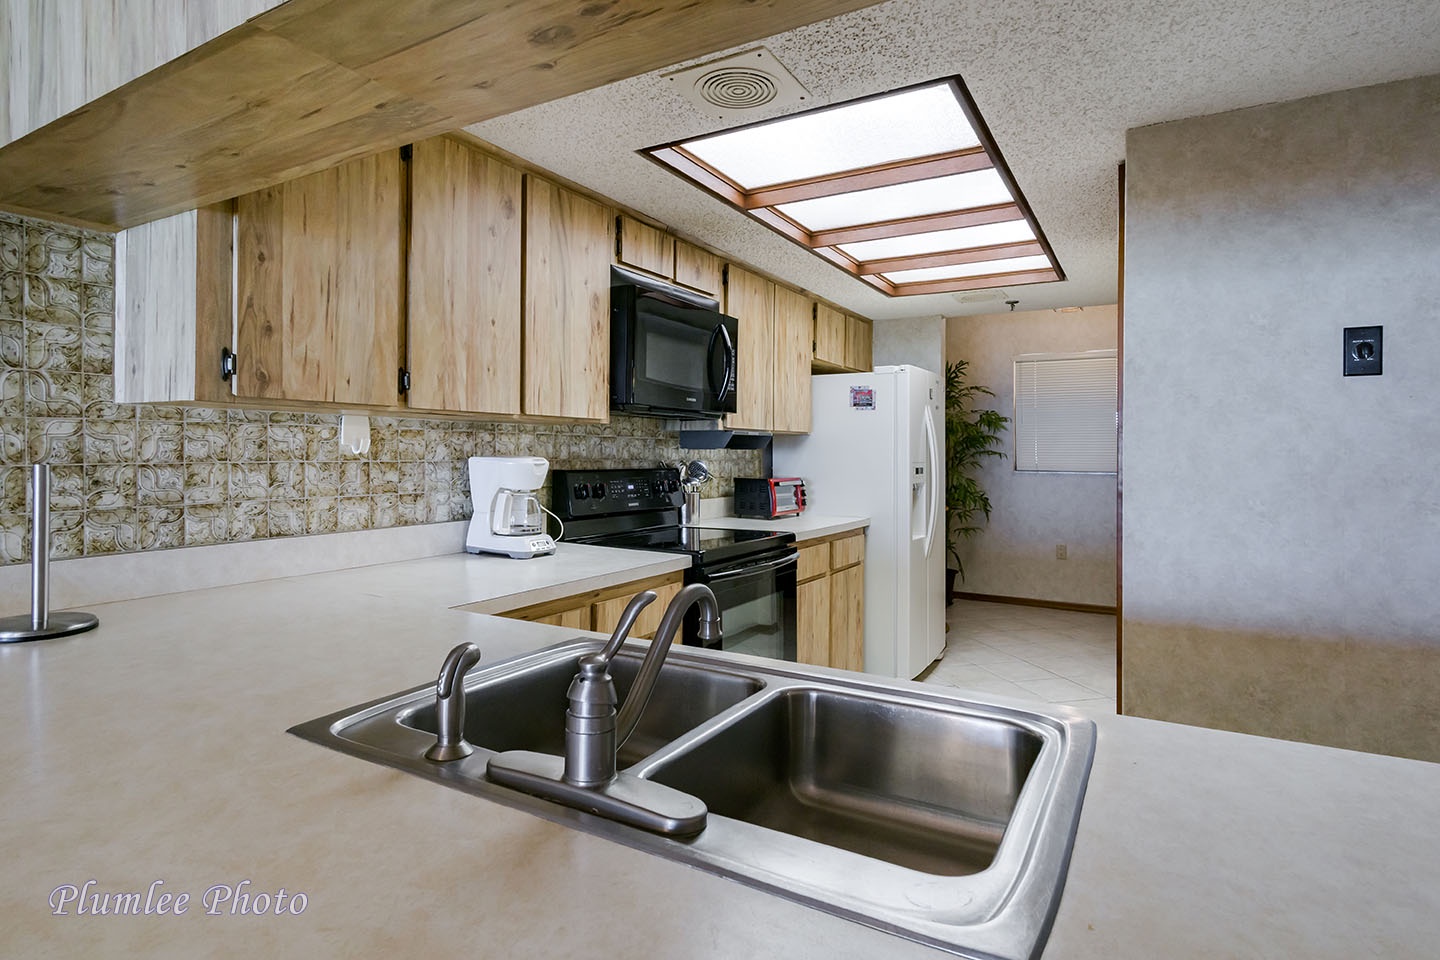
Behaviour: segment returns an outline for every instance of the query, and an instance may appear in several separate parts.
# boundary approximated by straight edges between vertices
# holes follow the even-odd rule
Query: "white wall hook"
[[[340,429],[339,442],[342,453],[349,453],[355,455],[363,455],[370,449],[371,437],[369,420],[368,416],[358,415],[342,415],[340,419]]]

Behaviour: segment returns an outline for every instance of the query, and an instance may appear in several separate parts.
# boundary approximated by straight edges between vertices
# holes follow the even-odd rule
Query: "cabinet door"
[[[535,618],[533,622],[586,631],[591,630],[592,616],[592,610],[590,605],[586,605]]]
[[[633,592],[594,604],[594,630],[598,632],[612,632],[618,624],[622,613],[634,594],[646,589],[654,590],[658,598],[643,609],[630,630],[629,636],[639,639],[648,639],[654,636],[664,611],[684,585],[679,578],[671,582],[658,584],[652,583],[636,585]]]
[[[678,283],[699,291],[717,299],[721,297],[723,282],[723,265],[720,258],[687,242],[676,239],[674,243],[674,280]]]
[[[412,375],[408,401],[411,408],[455,412],[514,414],[520,413],[521,328],[521,172],[458,141],[440,137],[414,144],[411,174],[411,227],[409,257],[408,367]]]
[[[610,212],[601,204],[527,174],[525,213],[522,408],[524,414],[582,420],[609,420],[609,269],[612,258],[613,223]]]
[[[738,363],[736,385],[737,412],[727,418],[727,425],[733,429],[771,430],[775,391],[775,341],[774,314],[775,283],[732,265],[729,269],[725,305],[726,313],[738,319]]]
[[[804,433],[809,431],[811,419],[811,385],[812,301],[793,290],[776,284],[775,291],[775,349],[773,430],[778,433]]]
[[[831,551],[831,569],[838,570],[863,561],[865,554],[866,538],[864,532],[834,540],[830,543]]]
[[[394,407],[398,402],[397,382],[402,336],[402,273],[403,166],[397,149],[236,198],[238,245],[237,396]]]
[[[849,369],[860,371],[871,371],[873,364],[872,356],[873,328],[870,322],[851,316],[846,316],[846,331],[845,364]]]
[[[831,593],[830,613],[831,617],[830,649],[831,665],[839,668],[860,671],[864,665],[863,646],[864,624],[864,565],[860,564],[834,573],[829,578]]]
[[[839,369],[845,366],[846,328],[846,316],[824,304],[816,303],[815,308],[813,347],[813,361],[816,366],[826,369]]]
[[[797,657],[799,662],[819,666],[831,666],[831,638],[830,634],[831,600],[830,577],[824,576],[799,584],[797,588]]]
[[[619,216],[617,258],[619,262],[666,278],[671,278],[675,267],[675,239],[659,229],[627,216]]]

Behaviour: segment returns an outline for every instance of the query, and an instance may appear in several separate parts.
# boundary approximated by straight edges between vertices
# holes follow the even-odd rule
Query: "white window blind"
[[[1117,464],[1117,361],[1114,351],[1097,351],[1080,354],[1028,355],[1015,358],[1015,409],[1014,413],[1015,469],[1026,471],[1115,473]]]

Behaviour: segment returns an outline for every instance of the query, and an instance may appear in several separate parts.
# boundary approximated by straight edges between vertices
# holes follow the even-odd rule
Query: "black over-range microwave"
[[[611,267],[611,408],[628,413],[682,419],[716,418],[736,411],[737,319],[720,314],[717,301],[632,271]]]

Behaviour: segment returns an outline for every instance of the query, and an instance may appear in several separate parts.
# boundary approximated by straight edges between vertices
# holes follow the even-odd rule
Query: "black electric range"
[[[613,547],[685,553],[692,557],[692,565],[685,573],[686,583],[706,583],[715,593],[722,612],[722,639],[709,646],[792,661],[796,659],[796,553],[794,533],[756,529],[739,530],[679,524],[682,497],[679,472],[675,467],[613,470],[557,470],[552,473],[552,507],[564,526],[562,541]],[[697,644],[696,612],[692,609],[686,619],[684,643]]]

